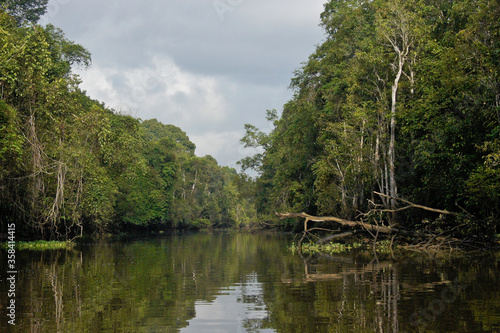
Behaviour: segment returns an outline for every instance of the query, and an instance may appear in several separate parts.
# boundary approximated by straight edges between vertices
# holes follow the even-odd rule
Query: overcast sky
[[[51,23],[65,32],[67,38],[87,48],[92,54],[92,67],[78,72],[84,82],[80,85],[90,97],[103,102],[109,107],[144,120],[154,118],[162,122],[180,127],[196,145],[196,156],[212,155],[220,164],[236,167],[235,162],[251,153],[238,142],[244,134],[243,124],[250,123],[264,130],[270,129],[265,119],[266,110],[276,108],[279,112],[292,95],[288,87],[293,74],[324,39],[323,30],[318,26],[324,0],[50,0],[47,13],[40,23]]]

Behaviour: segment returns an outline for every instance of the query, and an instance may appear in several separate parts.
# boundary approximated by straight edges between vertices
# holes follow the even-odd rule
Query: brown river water
[[[438,259],[425,255],[408,255],[389,260],[372,255],[346,254],[305,256],[288,250],[294,237],[280,234],[251,234],[232,232],[171,234],[150,239],[80,243],[71,251],[17,251],[15,281],[9,280],[6,251],[0,251],[0,332],[168,332],[195,333],[286,332],[500,332],[500,253],[488,253]],[[14,286],[15,297],[8,296]],[[15,303],[15,311],[10,304],[12,299]],[[8,316],[15,313],[15,322]]]

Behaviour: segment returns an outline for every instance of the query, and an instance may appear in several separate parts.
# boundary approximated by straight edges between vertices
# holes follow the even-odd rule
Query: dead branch
[[[403,207],[398,209],[390,210],[383,210],[381,211],[390,212],[396,212],[411,208],[417,208],[437,213],[442,214],[451,215],[455,215],[455,213],[450,212],[446,210],[442,210],[428,207],[427,206],[419,205],[403,199],[399,198],[394,198],[384,194],[374,191],[374,193],[380,196],[385,198],[394,199],[405,203],[409,205],[410,206]]]
[[[334,222],[354,229],[361,228],[365,230],[374,237],[374,247],[377,240],[379,233],[388,234],[392,234],[391,243],[391,253],[394,240],[394,238],[397,234],[412,237],[417,237],[427,239],[424,243],[417,244],[421,248],[428,249],[433,246],[438,242],[437,247],[440,248],[446,243],[457,242],[458,240],[454,238],[443,236],[444,232],[438,235],[427,233],[413,231],[397,228],[393,226],[385,226],[377,224],[371,224],[360,221],[353,221],[331,216],[326,216],[322,217],[314,216],[301,212],[303,213],[275,213],[280,219],[289,218],[304,218],[304,229],[302,237],[299,242],[299,248],[306,236],[309,237],[310,231],[320,229],[325,230],[321,228],[308,228],[308,222]],[[373,192],[380,196],[383,201],[390,200],[397,200],[406,203],[408,206],[395,209],[375,209],[363,215],[367,215],[371,212],[397,212],[411,208],[416,208],[441,214],[452,215],[456,214],[445,210],[437,209],[413,203],[404,199],[392,197],[375,191]],[[332,235],[318,240],[316,244],[324,243],[333,239],[351,235],[356,231],[351,231]]]
[[[390,234],[397,233],[409,236],[424,236],[426,235],[421,233],[399,229],[383,226],[379,226],[362,222],[356,221],[351,221],[336,217],[328,216],[322,217],[312,216],[303,212],[301,213],[275,213],[280,219],[289,218],[295,218],[297,217],[305,219],[304,226],[305,224],[305,231],[308,231],[307,226],[307,221],[318,222],[335,222],[353,228],[360,227],[368,231],[381,232],[379,233]]]

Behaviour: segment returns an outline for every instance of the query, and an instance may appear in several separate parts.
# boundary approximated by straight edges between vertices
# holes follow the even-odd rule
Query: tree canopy
[[[484,235],[498,233],[500,205],[500,171],[498,162],[500,125],[499,42],[499,2],[480,0],[435,1],[421,0],[396,1],[392,0],[333,0],[326,3],[320,20],[327,36],[290,81],[295,95],[285,106],[271,133],[266,136],[262,153],[241,162],[243,166],[254,167],[260,174],[256,185],[258,189],[257,208],[262,218],[268,218],[276,211],[292,211],[337,216],[350,220],[376,206],[395,211],[398,197],[429,206],[458,212],[453,221],[447,220],[448,225]],[[406,211],[393,216],[384,216],[406,226],[417,226],[430,217],[426,212]],[[246,143],[260,131],[247,125]],[[384,196],[375,195],[374,191],[381,192]]]
[[[47,0],[26,1],[0,1],[0,232],[5,232],[8,223],[14,223],[25,237],[68,238],[87,232],[123,231],[141,229],[241,227],[272,219],[276,211],[306,212],[311,215],[333,215],[350,220],[375,208],[385,211],[376,222],[397,223],[404,227],[427,228],[426,221],[435,220],[434,228],[468,234],[494,235],[499,233],[500,203],[500,142],[499,23],[500,5],[496,1],[480,0],[431,1],[427,0],[332,0],[325,4],[320,23],[325,31],[325,39],[290,80],[294,94],[280,112],[268,110],[267,118],[274,128],[268,134],[249,124],[245,125],[244,147],[259,148],[258,154],[243,159],[239,165],[244,169],[254,169],[258,174],[256,180],[220,165],[212,156],[195,156],[195,146],[180,128],[151,119],[143,120],[122,114],[87,96],[79,87],[80,79],[72,71],[73,66],[91,66],[91,54],[84,47],[67,39],[62,30],[50,25],[43,27],[35,24],[46,9]],[[456,213],[437,217],[428,211],[398,210],[399,199]],[[287,227],[296,228],[300,225],[289,219]]]
[[[96,233],[141,230],[162,230],[174,228],[245,227],[254,221],[253,199],[248,188],[252,186],[251,180],[237,174],[234,169],[219,166],[216,160],[209,156],[199,157],[195,156],[195,146],[184,132],[176,126],[163,124],[154,119],[144,121],[115,111],[88,97],[79,87],[79,77],[73,74],[72,66],[91,66],[90,52],[65,37],[63,31],[53,26],[19,26],[19,19],[36,21],[36,17],[10,9],[0,13],[0,233],[7,233],[7,225],[15,223],[18,237],[69,239],[84,233]],[[33,9],[43,6],[47,2],[16,2],[16,8]]]
[[[46,13],[48,2],[48,0],[0,0],[0,7],[7,11],[10,15],[14,17],[16,22],[20,26],[30,24],[36,24],[42,16]]]

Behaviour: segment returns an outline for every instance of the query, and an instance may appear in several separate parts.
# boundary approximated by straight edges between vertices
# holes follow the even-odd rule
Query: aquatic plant
[[[288,248],[293,252],[291,253],[300,252],[306,254],[312,254],[321,253],[332,254],[347,253],[352,251],[363,252],[373,252],[373,244],[366,244],[361,242],[343,243],[337,243],[331,242],[329,243],[320,244],[312,243],[302,243],[300,246],[294,243]],[[377,253],[382,254],[392,254],[391,248],[392,246],[392,250],[399,249],[398,245],[391,244],[391,240],[385,239],[376,242],[375,249]]]
[[[74,247],[75,243],[71,241],[46,241],[41,240],[37,241],[33,241],[27,242],[23,241],[19,241],[15,243],[15,248],[18,250],[31,250],[38,251],[49,250],[70,249]],[[8,243],[2,243],[1,248],[8,249]]]
[[[340,253],[344,253],[349,252],[355,249],[359,249],[364,247],[364,244],[356,242],[347,244],[341,243],[329,243],[323,244],[307,243],[303,243],[300,247],[294,243],[290,246],[290,250],[294,253],[300,251],[305,254],[324,253],[331,254]]]

